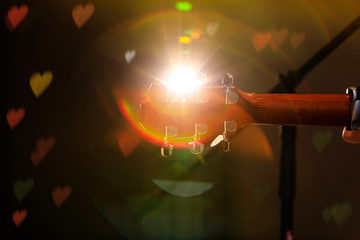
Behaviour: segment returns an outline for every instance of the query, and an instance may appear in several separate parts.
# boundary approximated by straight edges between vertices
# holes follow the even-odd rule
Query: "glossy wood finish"
[[[293,125],[321,125],[344,126],[349,124],[351,119],[351,107],[349,95],[343,94],[249,94],[238,91],[241,96],[245,99],[248,108],[254,120],[253,124]]]
[[[239,90],[234,87],[230,87],[230,91],[237,94],[238,98],[236,104],[225,104],[225,87],[221,86],[211,87],[207,86],[202,88],[197,92],[185,95],[177,95],[167,91],[166,87],[159,85],[153,85],[141,105],[141,123],[145,130],[154,135],[163,136],[165,126],[176,126],[178,129],[178,135],[172,140],[181,139],[191,139],[195,133],[195,123],[205,123],[208,127],[208,132],[201,137],[218,135],[223,133],[224,121],[236,121],[238,128],[247,125],[259,125],[263,124],[280,125],[307,125],[348,126],[350,122],[352,107],[350,96],[345,94],[266,94],[246,93]]]

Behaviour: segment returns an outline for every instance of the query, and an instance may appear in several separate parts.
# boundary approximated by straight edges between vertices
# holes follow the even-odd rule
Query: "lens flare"
[[[192,92],[196,90],[202,85],[204,84],[204,79],[200,78],[198,73],[192,69],[191,68],[181,67],[177,67],[170,71],[166,72],[164,84],[167,86],[170,91],[180,94],[188,93]]]

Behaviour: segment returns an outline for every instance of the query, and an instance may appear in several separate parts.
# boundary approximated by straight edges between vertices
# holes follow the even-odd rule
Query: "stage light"
[[[190,68],[182,67],[175,67],[175,68],[165,73],[164,83],[168,88],[171,91],[178,94],[184,94],[192,92],[198,89],[198,88],[206,83],[206,74],[197,72],[194,70]]]

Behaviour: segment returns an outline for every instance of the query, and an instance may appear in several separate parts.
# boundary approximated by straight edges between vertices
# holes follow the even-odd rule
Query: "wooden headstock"
[[[166,147],[189,147],[193,153],[201,153],[204,144],[209,143],[217,136],[229,146],[223,150],[228,151],[230,147],[229,137],[235,134],[239,128],[246,125],[255,124],[290,125],[319,125],[348,126],[351,119],[351,100],[349,95],[345,94],[262,94],[246,93],[239,90],[231,84],[232,80],[221,86],[202,86],[190,93],[177,94],[161,84],[152,84],[141,104],[141,125],[148,131],[164,139],[163,155],[171,154],[171,149],[166,150]]]

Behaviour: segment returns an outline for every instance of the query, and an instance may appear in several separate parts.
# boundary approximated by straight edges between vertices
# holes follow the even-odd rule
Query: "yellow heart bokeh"
[[[45,91],[52,81],[53,75],[51,71],[45,71],[42,76],[39,72],[34,72],[30,78],[30,86],[33,92],[37,98]]]

